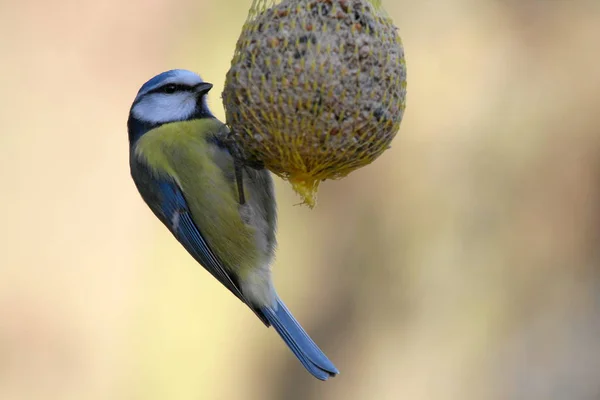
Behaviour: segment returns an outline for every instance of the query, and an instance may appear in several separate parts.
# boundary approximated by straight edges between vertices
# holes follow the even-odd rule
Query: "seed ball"
[[[373,161],[387,149],[399,128],[405,107],[406,87],[406,68],[403,47],[395,26],[376,0],[290,0],[276,1],[254,0],[238,41],[230,69],[227,74],[223,96],[227,122],[231,129],[230,141],[242,158],[250,164],[263,165],[274,173],[288,180],[309,206],[314,206],[319,181],[340,178]]]

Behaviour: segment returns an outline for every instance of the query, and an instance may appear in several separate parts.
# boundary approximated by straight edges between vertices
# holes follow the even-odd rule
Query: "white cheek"
[[[164,123],[173,121],[184,120],[190,117],[194,112],[196,108],[196,97],[189,93],[179,93],[177,94],[155,94],[148,96],[140,101],[132,110],[133,115],[138,119],[146,122],[155,123]]]

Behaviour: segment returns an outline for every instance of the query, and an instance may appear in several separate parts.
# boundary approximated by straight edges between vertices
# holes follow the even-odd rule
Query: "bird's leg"
[[[244,191],[243,176],[243,170],[246,166],[255,169],[260,170],[264,169],[264,164],[259,161],[245,159],[242,153],[234,139],[233,132],[229,131],[228,137],[224,140],[224,145],[228,148],[234,160],[234,169],[240,205],[244,205],[246,202]]]
[[[246,202],[245,198],[243,180],[243,164],[240,159],[236,157],[234,163],[235,175],[237,186],[239,198],[239,204],[243,206]]]

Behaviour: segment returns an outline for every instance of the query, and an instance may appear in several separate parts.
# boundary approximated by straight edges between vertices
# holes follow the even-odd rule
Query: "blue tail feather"
[[[340,373],[339,371],[312,340],[296,320],[281,300],[277,299],[276,309],[269,307],[263,307],[261,310],[267,319],[302,364],[312,375],[321,380],[326,380]]]

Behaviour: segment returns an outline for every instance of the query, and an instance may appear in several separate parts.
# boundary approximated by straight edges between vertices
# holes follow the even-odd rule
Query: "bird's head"
[[[160,125],[167,123],[209,117],[213,117],[206,103],[206,95],[214,85],[204,82],[198,74],[185,70],[177,69],[164,72],[147,81],[139,90],[130,110],[128,125],[130,142],[134,141],[147,131]]]

